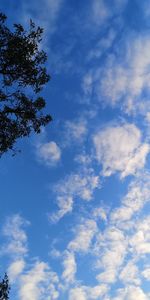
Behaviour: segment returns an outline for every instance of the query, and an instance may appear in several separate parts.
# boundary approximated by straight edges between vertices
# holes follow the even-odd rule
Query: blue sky
[[[148,0],[103,0],[73,1],[61,0],[17,1],[1,0],[1,9],[8,17],[8,25],[19,22],[26,27],[30,18],[45,29],[42,45],[48,55],[47,67],[52,77],[51,81],[43,91],[47,104],[47,111],[53,115],[53,122],[44,129],[40,135],[19,141],[17,146],[22,151],[12,158],[10,151],[0,159],[1,200],[0,223],[0,256],[1,276],[7,270],[11,285],[10,299],[33,300],[144,300],[150,299],[150,162],[150,6]]]

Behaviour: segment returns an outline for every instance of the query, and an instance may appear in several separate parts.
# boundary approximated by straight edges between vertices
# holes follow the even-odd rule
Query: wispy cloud
[[[97,226],[95,221],[90,219],[89,220],[87,219],[84,223],[79,225],[76,229],[76,235],[74,239],[69,243],[68,248],[73,251],[76,252],[87,252],[89,249],[91,245],[92,240],[97,230]]]
[[[5,237],[6,241],[2,246],[1,255],[6,255],[11,258],[10,263],[10,264],[7,271],[9,276],[10,282],[15,282],[24,270],[26,264],[25,261],[28,251],[28,246],[27,235],[25,231],[26,226],[29,225],[29,222],[23,218],[18,214],[8,217],[3,227],[3,236]]]
[[[67,121],[65,122],[65,126],[64,143],[66,143],[72,145],[72,143],[77,143],[77,140],[79,145],[79,142],[83,142],[86,136],[88,131],[87,122],[85,119],[77,119],[73,121]]]
[[[140,285],[139,272],[137,265],[133,262],[135,261],[129,261],[122,270],[120,274],[119,278],[123,284],[129,284]]]
[[[150,77],[149,73],[150,67],[150,58],[149,49],[150,45],[149,36],[145,34],[143,35],[132,33],[125,37],[124,41],[120,41],[120,44],[112,48],[111,54],[108,54],[102,65],[97,63],[95,67],[91,68],[87,74],[87,71],[83,79],[83,89],[86,96],[87,94],[87,89],[89,92],[89,87],[93,94],[96,98],[98,102],[104,103],[105,105],[118,106],[122,108],[126,113],[133,114],[138,113],[142,114],[146,114],[149,106],[149,102],[147,98],[143,99],[142,93],[145,91],[149,91],[150,87]],[[92,50],[94,56],[95,52],[95,58],[105,51],[101,45],[102,42],[100,40],[99,45],[96,50]],[[111,44],[111,38],[110,40],[110,46]],[[88,97],[91,97],[90,93]]]
[[[125,96],[125,104],[127,111],[131,112],[135,110],[134,106],[138,98],[141,94],[144,89],[150,88],[149,81],[150,77],[149,76],[150,61],[149,48],[150,44],[148,36],[136,36],[135,38],[127,40],[125,47],[124,60],[121,59],[121,61],[118,65],[118,60],[115,56],[112,60],[111,59],[104,72],[103,78],[100,84],[100,87],[104,96],[110,100],[112,104],[119,101]]]
[[[46,143],[37,144],[36,148],[36,152],[37,158],[41,163],[43,163],[49,167],[55,166],[60,160],[61,158],[61,151],[58,145],[53,141]]]
[[[13,257],[17,257],[24,256],[28,251],[27,240],[27,236],[23,228],[27,226],[30,223],[24,219],[18,214],[11,216],[10,218],[9,216],[3,228],[3,234],[6,238],[7,240],[6,244],[2,247],[2,251],[0,251],[4,254],[8,254],[12,256]]]
[[[45,31],[45,34],[50,36],[54,31],[56,28],[57,19],[60,11],[63,0],[55,0],[57,1],[49,0],[40,0],[37,6],[37,2],[35,0],[32,2],[32,6],[31,6],[29,1],[27,1],[24,3],[23,3],[21,15],[22,19],[23,20],[28,23],[29,20],[31,19],[35,21],[35,22],[39,24],[39,22],[41,27],[42,25]]]
[[[116,32],[114,29],[111,29],[108,33],[106,37],[101,38],[97,43],[89,52],[87,60],[90,61],[94,59],[100,59],[102,55],[104,55],[107,50],[110,49],[115,38],[117,33]],[[90,82],[90,79],[88,83],[89,74],[87,74],[87,79],[85,75],[84,79],[84,83],[83,88],[84,88],[84,92],[87,93],[88,89],[87,91],[86,88]]]
[[[99,176],[95,175],[94,170],[91,168],[85,168],[84,170],[80,170],[80,173],[73,173],[68,176],[67,176],[57,184],[55,185],[54,190],[57,196],[56,198],[56,202],[59,208],[58,212],[54,213],[50,215],[50,219],[53,221],[57,221],[67,213],[72,211],[73,207],[74,200],[77,198],[87,201],[88,201],[92,200],[95,189],[99,187],[100,186],[99,181]]]
[[[103,0],[93,0],[92,3],[90,10],[90,14],[91,20],[94,23],[99,26],[99,25],[103,24],[109,20],[112,17],[120,15],[125,7],[127,0],[119,1],[121,0],[113,0],[113,3],[109,4],[110,3]]]
[[[149,174],[145,172],[131,182],[128,188],[128,191],[125,197],[123,197],[121,206],[115,209],[111,213],[110,218],[112,222],[117,223],[123,223],[128,220],[128,221],[132,218],[135,213],[137,214],[144,206],[149,200],[150,198],[150,191],[149,178]]]
[[[59,281],[57,274],[53,272],[48,264],[33,257],[31,264],[29,256],[26,255],[29,250],[27,243],[27,235],[25,231],[25,227],[30,223],[19,215],[13,215],[7,218],[5,225],[4,223],[3,233],[7,241],[2,249],[1,255],[4,254],[9,258],[9,262],[7,270],[10,282],[16,287],[16,299],[21,299],[26,300],[31,299],[35,300],[49,298],[53,300],[58,298],[59,294],[57,286]]]

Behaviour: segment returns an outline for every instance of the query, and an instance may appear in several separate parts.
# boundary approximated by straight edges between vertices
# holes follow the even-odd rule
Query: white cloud
[[[110,17],[121,14],[122,10],[123,10],[125,5],[127,2],[127,0],[121,0],[123,1],[118,0],[114,0],[111,4],[111,7],[106,1],[102,0],[93,0],[90,9],[90,14],[91,20],[92,20],[94,24],[98,25],[98,26],[106,23]]]
[[[73,144],[71,143],[74,142],[76,143],[78,139],[78,143],[83,141],[86,135],[88,130],[87,129],[87,123],[85,119],[78,119],[75,121],[66,121],[65,124],[65,142],[69,144]]]
[[[111,56],[108,60],[104,69],[97,72],[97,79],[100,78],[99,83],[97,81],[96,91],[98,97],[104,99],[107,103],[114,105],[121,101],[124,105],[127,112],[137,112],[137,108],[140,113],[144,109],[145,109],[147,113],[148,102],[144,108],[142,99],[138,100],[141,95],[144,89],[150,89],[150,77],[149,73],[150,67],[150,55],[149,51],[150,45],[149,36],[142,35],[136,36],[127,37],[125,44],[122,44],[122,49],[125,49],[120,52],[120,45],[116,52],[116,56]]]
[[[58,14],[59,12],[63,1],[61,0],[54,0],[56,1],[52,0],[46,0],[45,3],[47,4],[47,8],[48,8],[51,15],[52,16],[49,16],[51,22],[55,22],[58,16]]]
[[[95,147],[96,153],[96,157],[99,163],[101,163],[103,168],[102,173],[105,176],[109,176],[116,172],[120,172],[120,177],[123,178],[128,175],[135,174],[138,170],[143,168],[146,160],[146,157],[149,151],[149,145],[145,143],[146,144],[141,144],[141,133],[139,129],[133,124],[127,123],[121,126],[114,126],[106,128],[102,130],[95,135],[93,139]]]
[[[95,268],[99,270],[100,268],[100,273],[98,273],[96,277],[99,282],[112,284],[113,283],[117,280],[121,266],[123,265],[127,250],[127,243],[126,238],[123,231],[114,226],[108,225],[108,227],[102,233],[100,229],[99,232],[96,236],[96,242],[93,248],[93,255],[96,255],[97,257],[95,264]]]
[[[110,11],[107,6],[103,0],[94,0],[92,3],[92,17],[94,22],[98,24],[99,24],[105,21],[110,15]]]
[[[123,222],[129,220],[132,216],[135,211],[136,213],[136,208],[135,210],[128,206],[122,206],[116,209],[116,210],[112,212],[111,217],[112,221],[115,222],[115,221],[117,222],[118,221]]]
[[[7,220],[3,228],[3,233],[4,235],[7,239],[8,240],[4,247],[2,247],[2,253],[5,253],[10,255],[15,258],[22,256],[26,254],[28,250],[27,243],[27,236],[23,228],[24,227],[29,224],[29,222],[22,218],[20,215],[16,214],[11,217],[7,218]]]
[[[93,100],[93,98],[105,105],[117,106],[127,113],[130,114],[134,114],[138,113],[146,116],[149,111],[150,103],[149,98],[143,95],[143,92],[150,92],[150,55],[149,51],[150,45],[149,35],[143,34],[136,34],[133,32],[124,38],[122,43],[120,40],[119,46],[113,46],[110,56],[108,53],[106,60],[104,59],[102,64],[96,63],[95,66],[90,68],[83,78],[82,88],[84,92],[85,98],[88,98],[88,102]],[[110,47],[115,35],[112,30],[112,37],[110,32],[110,37],[109,35],[101,39],[97,44],[97,46],[90,50],[88,57],[92,57],[92,59],[101,57],[101,55],[105,53],[105,50]],[[114,1],[113,9],[115,10],[116,1]],[[97,14],[100,12],[97,9]]]
[[[94,219],[102,219],[103,221],[107,221],[107,211],[103,208],[101,207],[99,208],[100,207],[93,209],[93,215]]]
[[[68,176],[67,176],[57,184],[54,187],[54,191],[56,194],[56,200],[59,210],[55,213],[51,214],[50,218],[51,220],[56,222],[57,221],[61,218],[67,213],[71,212],[73,208],[73,202],[75,198],[79,198],[83,200],[88,201],[92,200],[94,190],[99,187],[99,178],[96,174],[95,176],[93,169],[89,168],[90,169],[85,169],[80,171],[80,173],[73,173]]]
[[[142,276],[148,281],[150,281],[150,267],[148,267],[143,270],[145,271],[142,271]]]
[[[55,191],[56,191],[61,195],[67,195],[76,197],[80,197],[81,199],[89,201],[90,200],[91,200],[93,195],[92,195],[94,190],[99,186],[99,177],[95,175],[92,169],[88,169],[84,171],[86,172],[82,172],[82,169],[80,174],[78,173],[73,173],[65,178],[65,179],[59,182],[55,187]]]
[[[121,200],[121,206],[111,211],[100,206],[91,210],[90,218],[86,218],[81,220],[80,224],[76,226],[74,230],[75,236],[68,243],[67,248],[62,256],[62,263],[64,268],[62,274],[63,283],[62,288],[65,292],[69,294],[68,299],[70,300],[79,299],[88,300],[101,298],[105,300],[133,300],[136,294],[136,299],[143,300],[148,300],[149,296],[142,289],[143,279],[149,280],[149,266],[141,269],[141,262],[143,258],[148,264],[147,254],[150,254],[150,239],[149,235],[150,221],[150,217],[144,217],[140,214],[143,208],[144,204],[147,204],[150,198],[150,181],[148,172],[142,172],[130,184],[126,194]],[[93,280],[97,280],[98,284],[93,287],[81,285],[78,279],[78,264],[80,264],[79,256],[86,255],[88,260],[93,267],[91,271],[93,275]],[[116,289],[115,296],[109,296],[109,292],[118,281],[124,287],[121,289]],[[119,213],[119,209],[130,209],[130,214],[126,214],[126,219]],[[89,266],[84,265],[84,272],[88,272]]]
[[[62,278],[64,279],[66,283],[70,283],[70,282],[74,281],[74,277],[76,272],[76,264],[75,257],[73,252],[66,251],[64,255],[63,264],[64,270],[62,274]]]
[[[58,211],[51,214],[49,214],[49,218],[53,223],[54,221],[54,223],[59,221],[65,214],[72,212],[73,206],[73,198],[70,196],[59,196],[58,195],[57,200]]]
[[[99,40],[95,48],[94,46],[90,52],[89,52],[88,56],[88,60],[94,59],[98,59],[111,47],[114,40],[116,36],[116,32],[112,29],[108,32],[108,35]],[[88,73],[84,78],[83,81],[83,89],[85,93],[86,94],[90,93],[91,94],[92,87],[93,81],[93,76]],[[89,87],[91,88],[88,88]]]
[[[125,284],[132,284],[139,285],[140,283],[140,279],[138,278],[139,272],[138,268],[134,262],[131,261],[130,260],[122,270],[119,277],[122,283],[123,282]]]
[[[31,299],[36,300],[40,300],[49,299],[54,300],[58,299],[59,294],[57,286],[59,282],[57,274],[51,270],[48,264],[44,262],[33,259],[36,263],[31,264],[29,256],[26,255],[28,250],[27,243],[27,236],[25,232],[24,227],[30,223],[18,214],[12,216],[7,218],[6,222],[3,228],[3,233],[7,241],[2,249],[1,254],[6,254],[10,260],[7,270],[10,282],[12,287],[16,289],[16,299],[28,300]]]
[[[19,259],[11,263],[7,270],[10,282],[14,282],[23,271],[25,267],[25,261],[23,259]]]
[[[98,264],[97,262],[97,267],[98,265],[104,269],[104,271],[98,274],[96,278],[100,282],[107,283],[111,283],[109,284],[116,282],[118,275],[119,269],[122,265],[123,264],[126,252],[126,245],[125,241],[118,241],[114,242],[114,241],[110,243],[106,243],[106,250],[103,249],[103,253],[100,258]],[[110,250],[109,248],[110,246]],[[117,252],[116,250],[117,248]]]
[[[12,282],[17,283],[17,287],[20,299],[25,300],[31,299],[36,300],[40,300],[49,299],[53,300],[58,299],[62,295],[67,299],[72,300],[76,299],[93,300],[101,299],[108,300],[135,300],[134,296],[139,300],[148,300],[149,296],[142,289],[143,279],[150,280],[150,274],[147,256],[150,252],[150,237],[149,233],[150,223],[150,217],[138,216],[144,204],[148,202],[150,198],[150,186],[149,173],[143,172],[140,176],[133,180],[128,189],[126,194],[121,200],[120,208],[129,207],[133,212],[129,218],[121,220],[121,216],[117,217],[117,208],[110,211],[100,206],[91,210],[89,218],[82,219],[80,223],[74,227],[74,236],[67,243],[65,250],[60,251],[56,256],[62,259],[62,272],[59,279],[57,274],[52,272],[48,264],[41,261],[36,261],[32,266],[27,264],[21,254],[10,265],[8,269],[10,276]],[[85,273],[89,271],[90,266],[95,267],[90,269],[93,277],[93,282],[96,281],[96,286],[81,285],[81,281],[78,281],[78,264],[80,264],[81,255],[86,256],[89,263],[83,265]],[[111,295],[111,286],[113,290],[113,284],[118,282],[124,287],[116,291],[114,296],[109,296],[109,290]],[[6,222],[10,225],[6,227],[7,237],[10,235],[10,230],[11,224],[20,224],[17,217],[14,222]],[[144,258],[145,268],[143,268],[139,263]],[[23,234],[17,233],[19,238]],[[130,228],[127,227],[130,220]],[[126,228],[120,224],[126,224]],[[21,223],[20,228],[25,224]],[[15,228],[15,232],[18,232]]]
[[[118,290],[118,296],[114,298],[111,299],[114,300],[136,300],[134,299],[139,300],[148,300],[149,298],[149,296],[145,294],[143,290],[139,287],[137,287],[133,285],[130,285],[125,288],[121,289]]]
[[[84,223],[79,225],[76,229],[76,235],[75,239],[74,239],[69,243],[68,248],[73,251],[80,252],[87,252],[89,249],[93,238],[96,233],[97,229],[97,226],[95,221],[90,219],[86,219]]]
[[[76,155],[74,159],[74,161],[78,163],[80,165],[85,167],[89,167],[91,165],[92,161],[92,160],[91,156],[87,154],[83,151],[82,153],[81,151],[81,154]]]
[[[146,174],[146,172],[143,172],[140,177],[135,179],[128,187],[128,191],[125,197],[123,197],[121,206],[113,210],[110,216],[111,221],[114,223],[119,223],[130,220],[133,216],[134,214],[139,212],[143,207],[150,199],[150,181],[149,174]]]
[[[105,295],[108,289],[107,285],[103,284],[100,285],[98,285],[94,287],[87,287],[86,289],[87,295],[87,299],[100,299],[98,298],[104,296],[104,293]]]
[[[40,161],[44,163],[48,166],[53,166],[57,164],[61,157],[61,151],[57,144],[55,142],[51,141],[51,142],[40,144],[37,145],[36,150],[37,156],[39,160]]]
[[[46,263],[42,262],[36,262],[32,269],[31,268],[28,272],[21,276],[20,281],[20,286],[19,293],[20,299],[25,300],[40,300],[49,299],[53,300],[58,299],[59,294],[55,287],[55,286],[58,282],[58,278],[56,274],[50,270],[49,266]]]
[[[77,300],[75,299],[82,300],[88,300],[101,299],[98,297],[102,297],[106,294],[107,290],[107,286],[105,285],[99,285],[92,287],[88,286],[84,286],[76,287],[70,290],[69,296],[69,300]]]
[[[110,284],[115,282],[116,280],[116,272],[114,268],[109,268],[109,269],[103,272],[102,272],[96,277],[99,282],[109,283]]]
[[[143,257],[150,253],[149,223],[150,221],[149,217],[142,219],[138,221],[134,218],[134,214],[136,211],[136,218],[137,214],[150,199],[150,191],[149,176],[145,173],[131,183],[129,187],[127,195],[122,199],[122,205],[118,208],[113,210],[109,217],[110,222],[107,226],[107,228],[104,233],[100,232],[97,236],[97,239],[94,250],[98,257],[101,252],[100,257],[96,263],[97,268],[101,268],[101,272],[97,275],[97,279],[101,282],[112,284],[118,279],[126,286],[129,284],[140,285],[141,281],[139,277],[141,271],[138,270],[138,261]],[[120,295],[119,297],[113,299],[122,299]],[[131,221],[128,225],[128,222],[131,218]],[[128,254],[131,254],[129,259]],[[127,212],[129,208],[130,213]],[[102,270],[104,268],[104,273]]]
[[[82,300],[87,300],[85,291],[84,291],[82,287],[77,287],[75,288],[70,290],[69,296],[69,300],[77,300],[75,299]]]
[[[134,233],[130,239],[129,243],[131,248],[132,253],[133,253],[138,256],[136,257],[140,257],[143,255],[149,254],[150,252],[150,237],[149,233],[150,223],[150,217],[148,216],[143,220],[136,223],[136,228]]]
[[[26,25],[28,23],[30,19],[35,20],[35,23],[38,24],[40,23],[40,26],[44,28],[45,36],[46,34],[47,38],[52,34],[53,34],[57,27],[57,21],[61,8],[62,2],[64,1],[60,0],[47,0],[39,1],[39,5],[37,7],[37,2],[34,0],[33,0],[32,5],[32,9],[29,1],[27,1],[24,3],[23,4],[23,10],[21,15],[22,21],[23,19]],[[38,17],[38,18],[36,17],[37,15]]]

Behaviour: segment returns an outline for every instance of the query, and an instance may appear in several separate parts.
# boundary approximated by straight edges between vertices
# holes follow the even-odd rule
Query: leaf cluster
[[[7,274],[5,274],[4,278],[3,278],[1,282],[0,280],[0,300],[8,300],[9,298],[9,294],[10,290],[9,281]]]
[[[45,66],[48,57],[44,51],[39,49],[39,45],[42,39],[43,29],[37,26],[30,20],[29,29],[27,32],[21,24],[14,24],[12,32],[6,25],[6,16],[0,12],[0,155],[1,155],[10,149],[14,150],[14,145],[17,139],[22,137],[29,136],[32,131],[39,133],[41,129],[41,126],[44,126],[52,120],[51,115],[43,115],[42,111],[45,106],[45,99],[39,95],[43,87],[50,79]]]

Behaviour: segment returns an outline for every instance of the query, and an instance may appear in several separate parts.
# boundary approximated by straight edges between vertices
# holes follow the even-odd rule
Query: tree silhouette
[[[7,274],[5,274],[4,278],[3,278],[1,282],[0,280],[0,300],[8,300],[9,298],[9,290],[10,292],[9,280]]]
[[[42,111],[45,106],[45,101],[43,97],[41,97],[40,93],[43,87],[50,79],[50,78],[45,67],[45,63],[47,59],[47,54],[38,48],[42,38],[43,29],[35,26],[35,25],[30,19],[29,31],[25,30],[21,24],[13,24],[13,30],[10,30],[6,25],[6,20],[7,18],[4,14],[0,13],[0,156],[10,149],[15,152],[14,145],[18,138],[29,136],[31,132],[39,133],[42,126],[44,126],[52,120],[51,115],[43,115]]]

